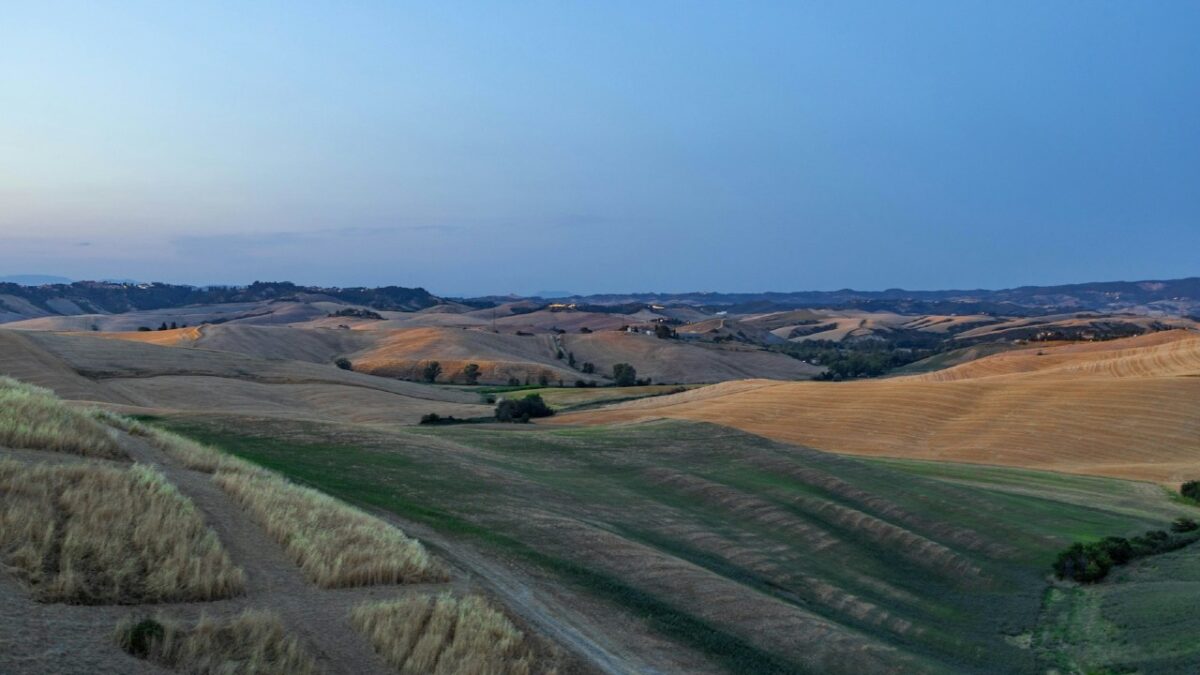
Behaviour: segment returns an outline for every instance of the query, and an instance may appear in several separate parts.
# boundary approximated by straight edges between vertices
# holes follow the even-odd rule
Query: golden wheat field
[[[1066,345],[999,354],[935,373],[899,378],[839,383],[756,381],[731,382],[671,396],[619,404],[607,409],[563,415],[547,424],[597,424],[663,418],[699,420],[723,424],[784,441],[842,453],[1004,465],[1174,483],[1200,476],[1196,451],[1200,446],[1200,333],[1171,331],[1108,342]]]

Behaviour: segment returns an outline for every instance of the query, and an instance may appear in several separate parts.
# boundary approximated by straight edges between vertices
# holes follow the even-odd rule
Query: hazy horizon
[[[640,3],[334,7],[312,3],[101,6],[67,2],[9,7],[0,35],[0,272],[218,285],[277,279],[324,286],[422,286],[439,295],[629,292],[989,288],[1195,276],[1200,237],[1200,6],[1192,3],[839,3],[835,5],[691,3],[685,6]]]

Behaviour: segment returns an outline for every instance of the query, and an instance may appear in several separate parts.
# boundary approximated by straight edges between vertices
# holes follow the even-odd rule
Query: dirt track
[[[376,655],[366,640],[349,625],[349,609],[364,601],[426,592],[482,592],[496,599],[521,624],[573,654],[567,671],[618,673],[654,672],[606,639],[594,624],[517,571],[485,557],[468,546],[451,542],[426,529],[384,513],[377,514],[423,540],[450,564],[453,582],[324,590],[309,583],[280,547],[204,474],[180,467],[159,450],[137,438],[122,434],[122,445],[135,461],[156,466],[198,507],[234,561],[247,575],[247,593],[241,597],[214,602],[127,606],[87,606],[35,603],[14,579],[0,574],[0,603],[5,609],[0,618],[0,673],[163,673],[159,667],[126,655],[110,642],[113,629],[122,616],[160,613],[192,620],[203,614],[228,617],[248,608],[276,610],[290,632],[300,638],[328,673],[383,674],[394,672]],[[77,457],[49,452],[4,450],[4,456],[22,461],[84,461]]]

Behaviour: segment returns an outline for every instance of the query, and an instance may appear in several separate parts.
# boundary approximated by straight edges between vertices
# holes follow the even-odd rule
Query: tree
[[[576,367],[576,360],[573,352],[568,352],[567,357],[569,367],[574,368]]]
[[[441,374],[442,372],[442,367],[438,361],[431,361],[424,366],[422,373],[422,379],[428,383],[434,383]]]
[[[672,328],[667,325],[662,323],[655,324],[655,334],[658,339],[668,339],[676,337],[676,333]]]
[[[636,370],[631,364],[625,363],[618,363],[613,366],[613,377],[615,386],[634,386],[637,382],[637,377]]]
[[[514,376],[510,376],[507,380],[507,385],[513,387],[521,385],[520,380]]]
[[[175,330],[173,329],[177,329],[177,325],[175,321],[172,321],[170,325],[170,329]]]
[[[480,367],[474,363],[468,363],[463,370],[463,375],[467,384],[473,385],[477,383],[480,375]]]
[[[348,359],[344,357],[339,357],[334,362],[337,367],[344,370],[353,370],[352,362]]]
[[[593,363],[589,362],[584,362],[581,368],[581,372],[585,374],[595,374],[595,367]]]
[[[561,349],[557,349],[556,354],[556,359],[561,360],[564,358],[564,353]]]
[[[157,330],[162,331],[168,330],[168,326],[167,326],[166,322],[163,322]]]
[[[543,387],[548,386],[550,379],[550,373],[547,371],[541,371],[538,376],[538,384]]]

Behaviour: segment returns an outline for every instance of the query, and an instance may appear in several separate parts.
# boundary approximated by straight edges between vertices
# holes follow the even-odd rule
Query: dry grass
[[[99,419],[109,425],[120,429],[130,434],[144,438],[186,468],[207,473],[214,473],[218,471],[254,473],[259,473],[265,470],[238,458],[224,453],[219,450],[174,433],[141,423],[133,419],[102,410],[97,410],[94,414]]]
[[[320,672],[320,668],[296,638],[286,632],[278,616],[274,612],[248,610],[232,618],[222,619],[203,617],[193,626],[185,626],[160,616],[149,619],[126,618],[117,627],[114,637],[121,648],[134,655],[174,670],[199,675],[308,675]]]
[[[219,471],[213,479],[252,515],[302,569],[312,582],[326,588],[360,586],[378,584],[442,581],[448,577],[419,542],[408,537],[400,530],[320,492],[293,484],[272,474],[261,472],[255,474]]]
[[[7,377],[0,377],[0,446],[58,451],[102,458],[126,458],[110,433],[86,412],[67,406],[49,390],[23,383]]]
[[[506,617],[478,596],[469,596],[461,599],[445,594],[440,596],[418,595],[395,600],[362,604],[351,612],[351,621],[355,628],[366,635],[384,660],[404,674],[465,675],[526,675],[533,671],[533,653],[522,632]]]
[[[180,494],[159,472],[139,464],[126,470],[93,464],[32,465],[0,459],[0,559],[32,588],[37,599],[88,604],[209,600],[239,595],[244,589],[243,571],[235,567],[192,503]]]

